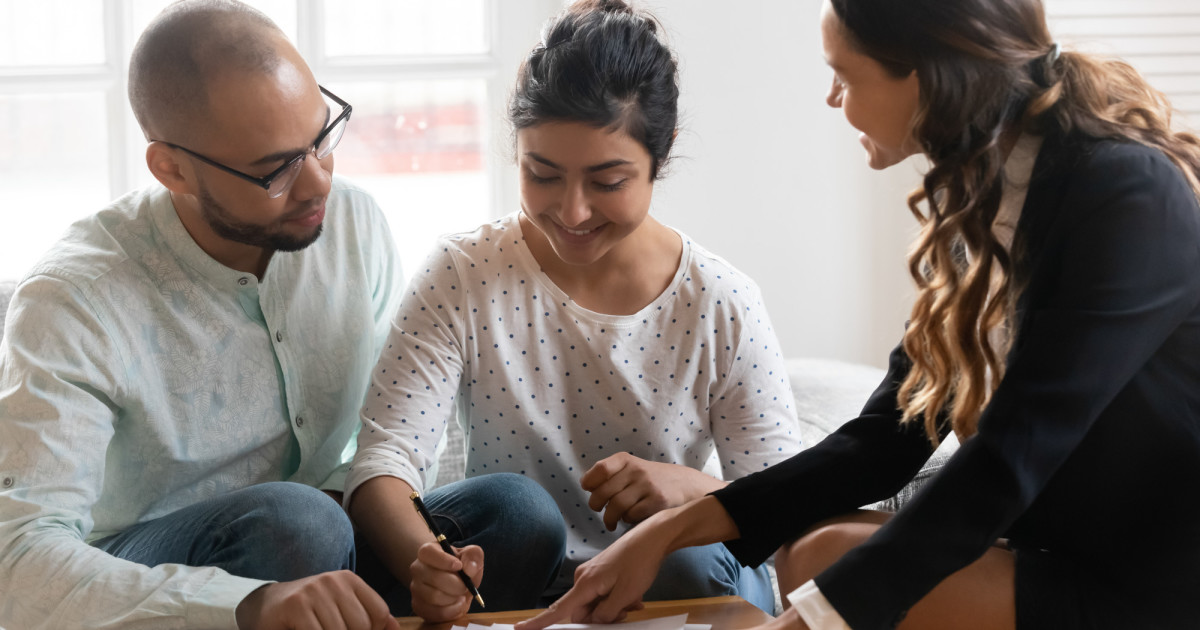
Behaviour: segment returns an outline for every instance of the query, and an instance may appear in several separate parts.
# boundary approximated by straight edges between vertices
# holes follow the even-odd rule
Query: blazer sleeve
[[[819,588],[854,630],[893,627],[909,608],[946,577],[979,558],[1037,498],[1050,479],[1084,439],[1098,416],[1196,310],[1200,294],[1200,207],[1180,171],[1160,153],[1137,145],[1102,143],[1062,184],[1067,188],[1060,207],[1038,207],[1032,192],[1023,212],[1057,212],[1030,276],[1030,286],[1039,285],[1036,296],[1025,302],[1017,342],[1009,357],[1007,373],[981,417],[977,434],[968,440],[914,500],[873,536],[815,578]],[[807,497],[797,493],[788,500],[805,501]]]
[[[787,541],[797,538],[815,523],[894,495],[914,476],[935,450],[919,420],[901,425],[896,393],[910,367],[910,361],[898,345],[891,354],[885,378],[866,403],[860,415],[814,446],[770,468],[740,479],[713,493],[737,525],[741,538],[724,543],[739,561],[750,566],[758,566]]]

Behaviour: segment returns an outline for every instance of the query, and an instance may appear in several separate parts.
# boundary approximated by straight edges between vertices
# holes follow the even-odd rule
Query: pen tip
[[[416,499],[420,497],[420,493],[416,491],[413,491],[410,495],[410,499]]]
[[[485,605],[482,596],[477,593],[474,598],[480,603],[481,608],[485,608]]]

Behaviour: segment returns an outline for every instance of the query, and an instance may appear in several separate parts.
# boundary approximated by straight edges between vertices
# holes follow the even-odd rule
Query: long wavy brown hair
[[[1040,0],[830,0],[850,44],[879,63],[899,79],[917,72],[921,100],[912,125],[913,135],[932,164],[920,188],[909,195],[908,206],[922,227],[907,262],[918,291],[902,346],[913,364],[898,393],[904,423],[921,418],[933,443],[946,423],[961,439],[974,434],[980,414],[1004,376],[1005,360],[1015,332],[1014,308],[1022,287],[1013,274],[1013,257],[992,232],[1004,184],[1003,165],[1007,152],[1021,133],[1081,133],[1090,137],[1133,141],[1162,150],[1181,170],[1200,196],[1200,142],[1194,134],[1172,130],[1170,102],[1126,62],[1064,51],[1057,55]]]

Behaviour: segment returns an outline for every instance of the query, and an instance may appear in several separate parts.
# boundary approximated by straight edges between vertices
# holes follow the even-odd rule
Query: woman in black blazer
[[[608,622],[636,605],[661,556],[678,547],[721,540],[746,564],[757,565],[776,552],[780,588],[791,607],[770,625],[791,630],[835,628],[1128,629],[1200,627],[1200,362],[1200,147],[1194,136],[1170,130],[1170,106],[1127,65],[1062,51],[1048,34],[1040,0],[826,0],[822,15],[823,47],[836,76],[829,99],[859,131],[872,168],[884,168],[922,152],[932,165],[909,205],[923,228],[908,262],[919,292],[901,344],[893,351],[887,376],[857,418],[813,448],[698,501],[651,517],[578,571],[575,587],[545,614],[517,628],[533,630],[559,618]],[[961,448],[917,496],[894,516],[856,510],[899,491],[951,430],[962,440]]]

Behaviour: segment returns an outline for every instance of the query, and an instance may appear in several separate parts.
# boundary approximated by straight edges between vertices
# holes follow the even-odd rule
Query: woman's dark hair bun
[[[580,0],[571,5],[572,10],[578,9],[581,12],[586,12],[597,11],[607,13],[614,13],[633,14],[634,10],[630,5],[622,0]]]
[[[669,158],[678,118],[677,64],[673,54],[659,36],[656,20],[650,14],[635,10],[624,0],[578,0],[545,25],[541,43],[534,47],[522,65],[509,104],[509,120],[515,131],[548,122],[580,122],[600,128],[621,129],[644,146],[651,157],[651,177],[656,178]]]

